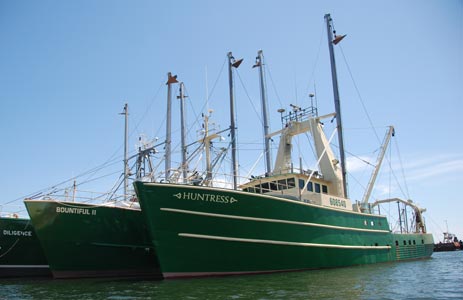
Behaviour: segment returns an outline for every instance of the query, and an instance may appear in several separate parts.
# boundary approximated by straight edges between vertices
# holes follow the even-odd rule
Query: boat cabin
[[[352,205],[351,200],[330,194],[330,190],[334,190],[331,182],[325,180],[321,175],[311,176],[309,172],[305,172],[303,173],[290,173],[277,175],[266,177],[255,177],[249,182],[240,186],[243,191],[252,193],[263,194],[280,197],[292,200],[318,205],[346,210],[352,210]]]

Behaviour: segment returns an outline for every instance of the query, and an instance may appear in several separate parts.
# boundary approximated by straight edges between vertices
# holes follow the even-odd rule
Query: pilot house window
[[[287,179],[288,187],[288,188],[292,188],[296,187],[295,178],[289,178]]]
[[[322,193],[327,194],[328,192],[328,187],[326,185],[322,185]]]
[[[278,188],[278,190],[283,190],[288,188],[287,185],[286,179],[281,179],[283,180],[278,180],[277,184]]]
[[[313,192],[313,183],[311,182],[309,182],[307,186],[307,190],[311,192]]]

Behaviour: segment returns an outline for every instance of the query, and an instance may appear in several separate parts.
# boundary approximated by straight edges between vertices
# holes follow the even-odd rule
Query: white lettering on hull
[[[92,210],[85,208],[67,207],[63,207],[59,206],[57,207],[56,208],[56,213],[64,214],[68,214],[87,215],[96,215],[96,210],[92,209]]]
[[[182,192],[184,193],[180,193],[174,194],[172,195],[178,199],[180,199],[198,201],[212,202],[217,203],[228,204],[232,204],[236,202],[238,202],[238,200],[233,197],[226,195],[208,194],[202,193],[186,192]]]
[[[28,231],[14,230],[3,230],[3,235],[6,236],[18,236],[31,237],[32,235],[32,231]]]

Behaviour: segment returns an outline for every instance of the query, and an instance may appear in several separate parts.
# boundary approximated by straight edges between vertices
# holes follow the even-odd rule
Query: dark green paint
[[[387,219],[383,216],[356,213],[306,204],[300,202],[242,192],[221,189],[165,184],[155,184],[136,182],[135,186],[141,206],[149,227],[152,238],[164,276],[198,276],[202,273],[208,274],[269,272],[291,270],[328,268],[431,257],[433,242],[431,234],[406,234],[398,235],[390,233]],[[347,246],[374,246],[367,249],[355,249],[268,244],[249,242],[217,240],[180,236],[181,233],[248,239]],[[163,208],[226,215],[321,224],[331,226],[348,227],[347,231],[337,228],[323,227],[218,217],[160,210]],[[191,197],[195,193],[216,195],[215,201],[210,201],[211,196]],[[234,197],[237,202],[220,201]],[[376,246],[390,246],[388,250]],[[402,245],[404,239],[408,245]],[[400,244],[396,248],[396,241]]]
[[[55,278],[96,277],[109,277],[113,276],[134,277],[149,277],[160,278],[159,265],[148,235],[147,228],[141,214],[140,210],[115,207],[96,206],[88,204],[74,203],[61,203],[53,201],[24,201]],[[57,207],[79,208],[83,209],[80,214],[72,213],[57,213]]]

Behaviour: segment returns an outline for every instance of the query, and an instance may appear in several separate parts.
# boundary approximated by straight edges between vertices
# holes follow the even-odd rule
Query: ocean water
[[[434,253],[431,259],[397,263],[390,263],[335,269],[273,274],[198,279],[155,281],[87,279],[83,280],[63,280],[43,279],[39,280],[5,279],[0,281],[0,299],[111,299],[115,300],[138,299],[300,299],[457,299],[463,299],[463,251]]]

